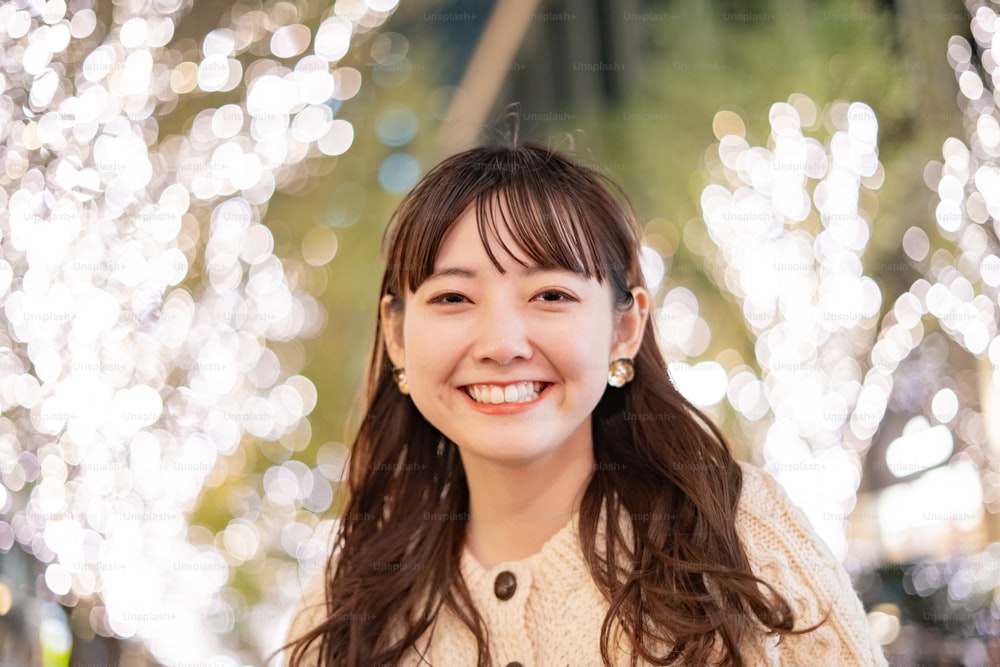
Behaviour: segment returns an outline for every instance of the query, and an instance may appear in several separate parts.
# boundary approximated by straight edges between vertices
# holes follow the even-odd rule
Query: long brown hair
[[[814,629],[795,630],[790,605],[774,588],[754,575],[734,525],[743,477],[719,429],[673,387],[656,342],[653,318],[649,318],[635,362],[635,379],[622,389],[606,391],[592,414],[595,465],[579,509],[579,535],[591,575],[609,603],[599,642],[603,661],[610,666],[613,628],[620,628],[631,641],[633,666],[638,658],[654,664],[709,664],[714,655],[721,665],[744,666],[738,646],[757,635],[796,634]],[[469,490],[457,447],[422,416],[411,399],[398,391],[378,322],[367,378],[365,415],[353,445],[346,484],[348,496],[325,575],[325,619],[290,644],[290,665],[305,667],[307,652],[323,666],[397,664],[432,625],[443,604],[466,624],[478,641],[478,667],[490,665],[488,633],[459,571],[464,522],[422,520],[426,515],[469,515]],[[451,225],[470,206],[476,206],[480,235],[494,265],[501,268],[485,239],[502,223],[525,255],[543,267],[567,269],[610,284],[618,308],[631,306],[631,287],[645,285],[639,261],[641,235],[627,197],[612,180],[552,149],[528,143],[478,148],[450,157],[429,172],[400,203],[382,240],[387,262],[379,296],[393,295],[393,308],[403,309],[406,290],[414,292],[431,273],[439,246]],[[629,517],[631,532],[610,519],[602,545],[596,545],[602,508],[609,517]],[[655,654],[661,646],[671,647],[667,655]],[[762,583],[774,595],[766,596],[757,586]]]

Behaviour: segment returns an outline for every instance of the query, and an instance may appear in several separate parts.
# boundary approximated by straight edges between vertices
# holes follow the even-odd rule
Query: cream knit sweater
[[[832,610],[828,622],[809,634],[770,639],[742,647],[744,662],[750,666],[833,667],[887,665],[880,646],[870,633],[865,613],[845,570],[812,528],[808,520],[767,472],[749,463],[740,463],[745,479],[735,522],[754,573],[775,587],[794,608],[797,629],[817,623],[825,609]],[[602,667],[599,644],[601,624],[609,606],[590,576],[578,539],[577,516],[548,540],[534,556],[484,569],[468,551],[462,553],[461,570],[473,599],[488,628],[493,662],[500,667]],[[427,662],[422,663],[413,649],[403,664],[407,667],[430,664],[436,667],[463,667],[475,664],[476,648],[472,635],[449,611],[442,609],[435,627],[417,643]],[[307,593],[305,605],[293,624],[291,637],[318,621],[316,603],[322,603],[322,593],[315,587]],[[499,600],[495,584],[500,573],[509,585],[512,573],[516,586],[507,600]],[[629,652],[622,650],[615,654],[615,665],[629,666]]]

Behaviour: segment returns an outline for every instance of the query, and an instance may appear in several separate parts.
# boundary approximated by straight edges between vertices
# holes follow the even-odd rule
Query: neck
[[[569,443],[544,457],[526,462],[498,462],[462,453],[470,495],[470,516],[466,531],[465,546],[485,569],[502,562],[519,560],[538,553],[545,542],[568,523],[578,509],[593,469],[594,459],[591,439],[587,437],[582,443]]]

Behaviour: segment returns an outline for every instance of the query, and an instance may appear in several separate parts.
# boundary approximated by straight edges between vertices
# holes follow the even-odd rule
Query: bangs
[[[589,225],[584,222],[585,214],[566,192],[540,181],[525,180],[496,191],[483,193],[475,201],[478,231],[485,251],[496,268],[503,273],[500,263],[491,246],[490,240],[494,241],[518,263],[527,266],[517,255],[521,255],[542,269],[568,271],[604,282],[603,260],[597,255],[596,242]],[[500,231],[501,225],[517,248],[510,248],[503,241]]]
[[[400,296],[404,288],[414,293],[433,272],[440,246],[451,227],[471,206],[475,212],[480,239],[492,264],[503,273],[494,242],[523,266],[533,265],[546,270],[565,270],[603,283],[610,280],[618,294],[641,281],[637,263],[639,236],[627,199],[618,187],[600,174],[547,149],[529,144],[513,148],[481,147],[451,157],[431,170],[400,204],[383,239],[387,263],[382,292]]]

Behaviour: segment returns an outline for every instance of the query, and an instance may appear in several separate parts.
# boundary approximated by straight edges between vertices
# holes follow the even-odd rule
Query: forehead
[[[471,202],[447,229],[434,257],[435,263],[446,252],[483,252],[502,274],[510,263],[522,266],[535,266],[569,271],[590,277],[595,275],[602,280],[599,257],[603,254],[593,245],[593,235],[585,231],[587,215],[566,198],[566,192],[541,194],[528,189],[510,187],[487,193]]]
[[[504,225],[499,225],[496,230],[486,229],[488,243],[496,261],[490,257],[480,233],[481,228],[475,206],[470,206],[452,225],[440,244],[432,272],[426,278],[423,284],[434,283],[443,278],[474,279],[486,278],[495,279],[499,276],[510,276],[516,278],[526,278],[546,274],[561,274],[561,280],[571,279],[578,289],[602,288],[603,284],[597,277],[551,262],[543,264],[528,257]]]
[[[434,261],[435,273],[442,265],[460,263],[490,264],[490,253],[494,256],[500,265],[497,270],[505,272],[517,267],[529,267],[539,265],[525,255],[505,224],[490,226],[480,224],[477,208],[474,204],[466,208],[451,226],[443,238]],[[483,231],[486,237],[484,241]]]
[[[472,191],[443,186],[429,191],[419,190],[416,197],[406,201],[389,256],[386,281],[398,290],[413,293],[444,263],[468,264],[469,256],[488,258],[481,263],[501,274],[529,266],[569,272],[603,283],[621,267],[627,267],[629,259],[623,255],[619,229],[623,212],[609,197],[595,195],[590,197],[537,177]]]

